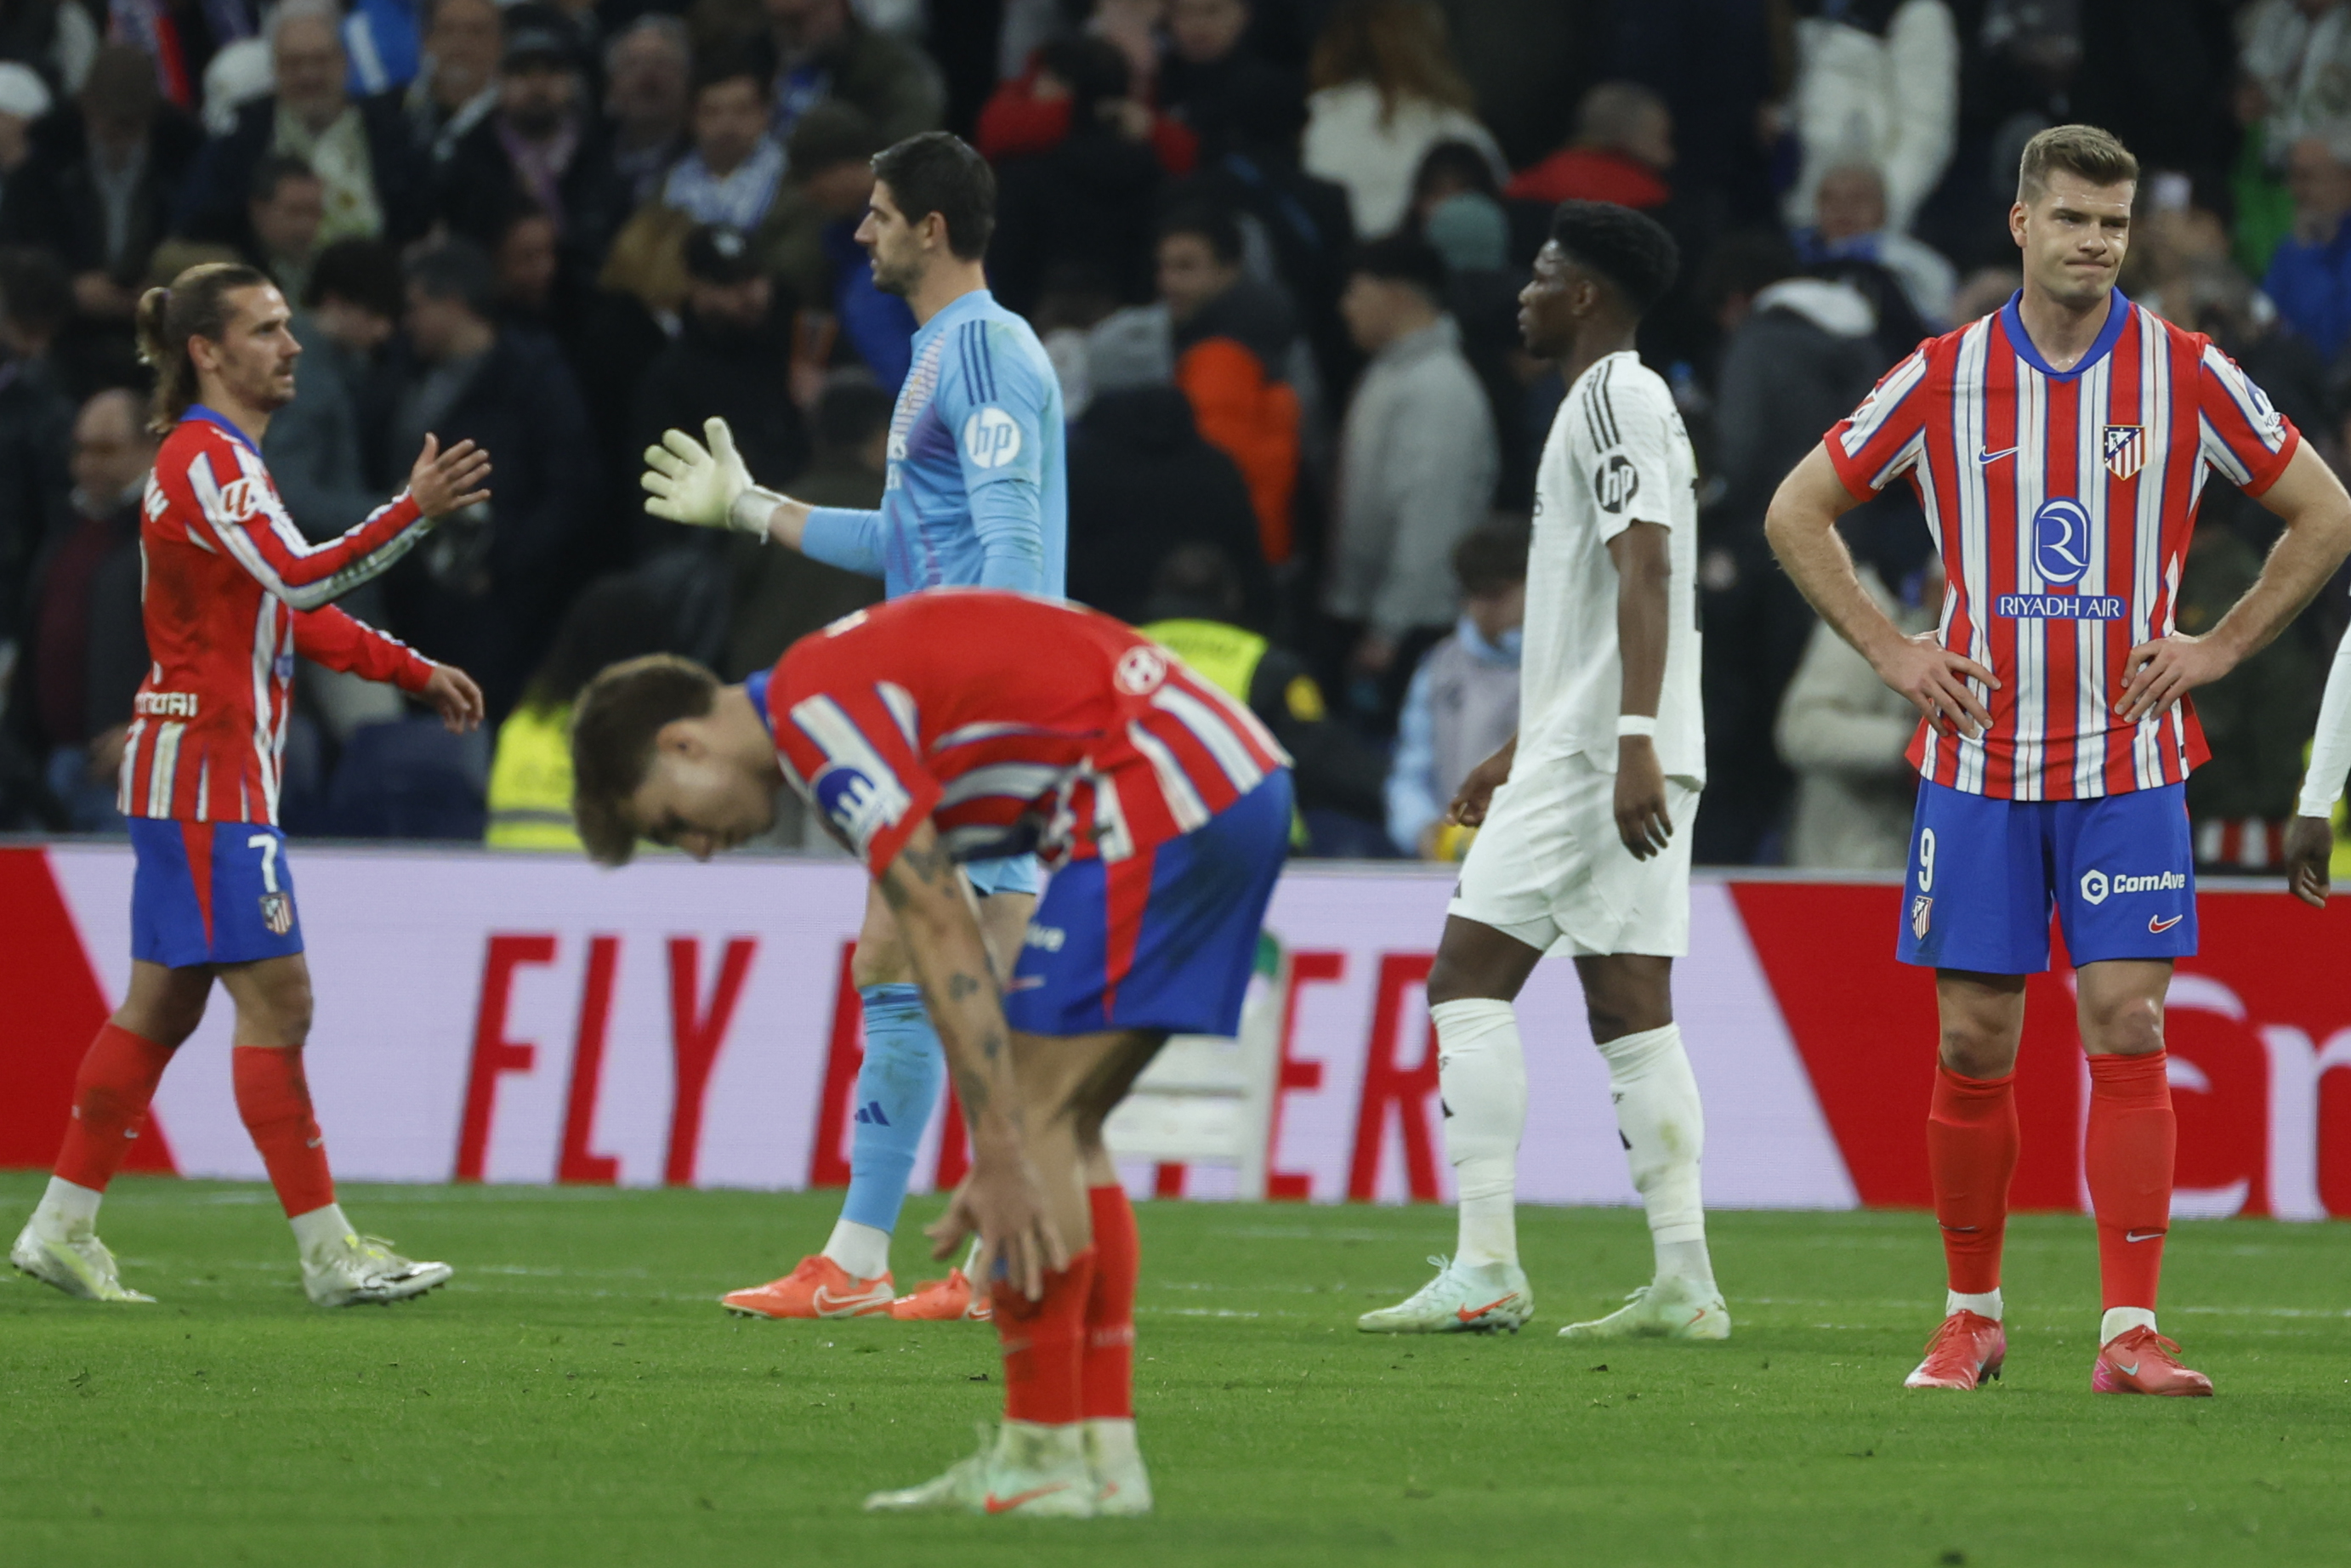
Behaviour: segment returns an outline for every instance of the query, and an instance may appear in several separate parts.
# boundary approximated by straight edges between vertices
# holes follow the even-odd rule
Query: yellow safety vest
[[[498,849],[582,851],[583,845],[574,828],[571,809],[573,773],[568,740],[569,705],[559,708],[520,706],[499,727],[488,788],[488,824],[485,842]]]
[[[1248,708],[1255,673],[1269,646],[1268,639],[1228,623],[1194,619],[1169,619],[1139,627],[1144,634],[1176,653],[1194,673],[1211,682]],[[1292,716],[1304,724],[1317,722],[1324,716],[1320,689],[1311,678],[1301,674],[1294,679],[1284,699]],[[1308,841],[1302,815],[1294,808],[1291,837],[1293,847],[1302,848]]]

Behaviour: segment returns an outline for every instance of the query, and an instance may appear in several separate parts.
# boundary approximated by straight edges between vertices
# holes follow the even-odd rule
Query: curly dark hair
[[[1678,246],[1665,228],[1647,215],[1619,204],[1585,201],[1562,202],[1553,215],[1550,237],[1571,257],[1616,285],[1635,314],[1645,314],[1670,289],[1679,269]]]

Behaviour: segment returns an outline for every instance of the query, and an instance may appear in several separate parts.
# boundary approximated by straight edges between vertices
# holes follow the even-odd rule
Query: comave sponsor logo
[[[2149,874],[2110,874],[2095,869],[2084,873],[2080,883],[2081,897],[2095,907],[2115,895],[2184,890],[2188,884],[2184,873],[2169,871]]]

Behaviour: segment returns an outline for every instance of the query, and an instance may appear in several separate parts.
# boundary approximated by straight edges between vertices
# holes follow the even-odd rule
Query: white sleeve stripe
[[[1927,369],[1924,350],[1917,350],[1890,372],[1865,401],[1866,413],[1857,413],[1841,438],[1847,456],[1855,455],[1868,443],[1900,407],[1923,379]]]
[[[1212,815],[1168,747],[1139,721],[1129,722],[1127,732],[1131,743],[1150,761],[1162,796],[1179,831],[1190,832],[1206,824]]]
[[[2265,449],[2274,452],[2282,448],[2284,438],[2283,422],[2273,413],[2262,413],[2252,384],[2241,367],[2213,345],[2207,345],[2203,361],[2213,371]]]
[[[1244,795],[1262,781],[1265,774],[1224,717],[1193,695],[1172,685],[1164,685],[1152,696],[1153,706],[1171,714],[1203,744],[1237,790]]]
[[[1908,440],[1868,482],[1872,491],[1881,491],[1897,476],[1916,465],[1925,451],[1925,432],[1923,428]]]
[[[2251,475],[2226,442],[2222,440],[2208,417],[2199,413],[2199,445],[2207,463],[2233,483],[2241,486],[2251,481]]]

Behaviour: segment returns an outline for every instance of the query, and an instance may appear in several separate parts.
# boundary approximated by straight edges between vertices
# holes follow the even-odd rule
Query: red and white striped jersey
[[[759,693],[786,774],[817,807],[831,831],[877,872],[889,865],[926,817],[956,861],[1037,852],[1049,866],[1092,857],[1117,862],[1201,827],[1290,759],[1249,709],[1129,626],[1086,608],[997,590],[937,588],[859,612],[792,645]]]
[[[427,529],[416,503],[404,493],[333,542],[313,545],[293,527],[255,445],[225,419],[199,404],[165,436],[146,488],[141,524],[143,625],[152,664],[136,695],[120,776],[119,808],[129,817],[276,823],[295,655],[416,692],[434,667],[399,642],[330,607],[329,601],[390,566]]]
[[[2179,782],[2210,754],[2189,703],[2132,725],[2116,716],[2130,648],[2172,632],[2180,573],[2205,482],[2215,473],[2258,497],[2282,475],[2301,437],[2236,364],[2204,337],[2175,327],[2116,293],[2100,338],[2073,370],[2053,371],[2030,341],[2016,303],[1919,347],[1825,436],[1826,450],[1847,490],[1865,499],[1906,474],[1920,496],[1949,580],[1939,621],[1942,643],[1994,671],[2001,685],[1984,696],[1994,722],[1979,740],[1921,727],[1907,755],[1925,778],[1965,792],[2020,800],[2085,799]]]

